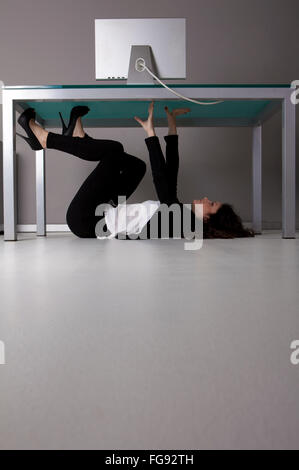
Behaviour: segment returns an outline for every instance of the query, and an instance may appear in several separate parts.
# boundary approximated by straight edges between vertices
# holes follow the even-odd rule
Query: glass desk
[[[167,84],[174,90],[188,97],[204,101],[224,100],[224,103],[208,106],[200,105],[182,100],[158,83],[157,85],[62,85],[28,86],[4,86],[2,90],[3,94],[3,167],[4,189],[4,240],[17,240],[17,219],[15,143],[16,114],[29,107],[34,107],[36,111],[36,120],[45,128],[60,128],[59,110],[67,121],[71,109],[74,105],[83,104],[90,106],[90,112],[82,120],[85,128],[92,127],[139,127],[133,116],[146,117],[149,101],[155,100],[155,127],[167,126],[164,110],[164,106],[173,102],[177,106],[189,106],[192,112],[177,118],[178,127],[199,127],[252,126],[252,182],[253,186],[252,211],[253,227],[256,233],[262,233],[262,124],[276,112],[282,108],[282,238],[295,238],[295,107],[289,98],[294,90],[289,84],[211,84]],[[37,234],[42,236],[46,235],[45,179],[45,149],[36,152],[36,188]]]

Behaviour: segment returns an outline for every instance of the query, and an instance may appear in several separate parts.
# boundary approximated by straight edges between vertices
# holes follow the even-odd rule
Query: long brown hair
[[[254,237],[254,231],[244,227],[241,219],[239,215],[235,212],[231,204],[224,203],[220,207],[215,214],[211,214],[207,220],[203,222],[203,238],[226,238],[249,237]]]

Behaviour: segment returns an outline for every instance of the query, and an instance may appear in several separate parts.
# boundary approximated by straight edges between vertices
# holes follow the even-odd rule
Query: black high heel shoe
[[[33,118],[35,121],[36,114],[34,108],[27,108],[20,116],[18,119],[18,122],[28,134],[28,138],[18,133],[16,133],[16,134],[24,139],[30,146],[34,151],[39,150],[43,149],[43,148],[39,141],[33,132],[29,125],[29,121]]]
[[[59,113],[61,119],[63,130],[62,135],[71,136],[72,136],[78,117],[81,117],[87,114],[90,110],[91,109],[87,106],[76,106],[72,108],[70,115],[69,123],[68,128],[66,125],[60,112]]]

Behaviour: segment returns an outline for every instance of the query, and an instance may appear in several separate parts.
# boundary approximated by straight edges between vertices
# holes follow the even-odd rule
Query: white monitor
[[[96,80],[112,80],[127,79],[132,45],[147,45],[151,46],[156,68],[159,78],[164,79],[186,79],[186,18],[143,18],[141,19],[95,19],[95,46]]]

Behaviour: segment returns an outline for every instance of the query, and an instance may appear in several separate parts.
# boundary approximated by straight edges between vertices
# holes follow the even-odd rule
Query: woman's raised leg
[[[135,190],[144,176],[146,168],[145,162],[131,155],[126,154],[125,163],[121,175],[119,171],[117,157],[112,156],[100,162],[87,178],[82,185],[73,199],[68,209],[66,218],[69,227],[74,234],[82,238],[96,238],[95,229],[97,222],[104,216],[96,216],[95,212],[98,205],[109,202],[112,199],[116,204],[119,196],[125,196],[126,200]]]
[[[115,140],[84,138],[80,137],[66,136],[48,131],[43,128],[32,119],[31,119],[29,124],[33,132],[36,136],[43,147],[44,148],[50,148],[66,152],[85,160],[92,161],[98,161],[111,154],[117,154],[121,156],[124,150],[123,145],[119,142]]]
[[[67,211],[66,218],[67,223],[71,231],[77,236],[81,238],[96,238],[95,229],[97,222],[104,216],[95,216],[95,211],[97,206],[102,203],[108,203],[115,193],[113,191],[115,182],[118,176],[119,171],[112,157],[110,160],[106,159],[99,163],[83,183],[71,202]]]
[[[112,153],[115,154],[122,155],[124,151],[123,145],[119,142],[115,140],[99,139],[87,139],[79,137],[65,136],[55,133],[49,132],[47,137],[46,148],[54,149],[62,151],[73,155],[85,160],[92,161],[98,161],[105,157],[109,158]]]
[[[118,197],[121,196],[126,198],[126,201],[133,194],[139,185],[144,176],[146,172],[146,163],[139,158],[124,152],[124,157],[120,165],[120,171],[117,178],[116,183],[116,190],[115,194],[112,198],[116,205],[118,202]]]

